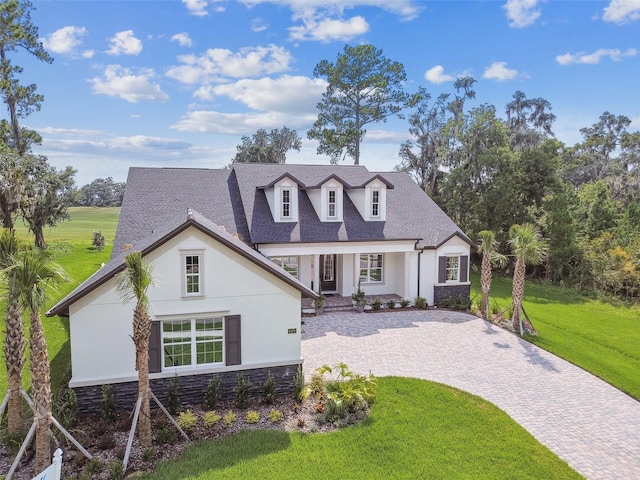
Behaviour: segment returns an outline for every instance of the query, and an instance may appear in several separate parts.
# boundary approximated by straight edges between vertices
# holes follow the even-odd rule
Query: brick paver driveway
[[[483,397],[503,409],[516,421],[589,480],[640,479],[640,403],[583,370],[505,331],[470,315],[441,311],[360,314],[339,312],[306,319],[306,332],[303,336],[302,349],[307,374],[320,365],[343,361],[358,373],[372,372],[378,376],[394,375],[416,377],[444,383]]]

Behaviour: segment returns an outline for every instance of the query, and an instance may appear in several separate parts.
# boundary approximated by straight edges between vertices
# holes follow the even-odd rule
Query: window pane
[[[162,328],[163,332],[163,337],[164,367],[174,367],[187,365],[191,364],[191,320],[185,320],[183,321],[177,321],[163,322]]]

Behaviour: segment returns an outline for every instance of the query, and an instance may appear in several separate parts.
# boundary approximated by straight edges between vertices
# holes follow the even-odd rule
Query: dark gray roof
[[[370,172],[363,166],[260,164],[235,164],[234,169],[252,243],[319,242],[395,240],[405,239],[419,241],[418,248],[435,248],[456,234],[468,243],[473,244],[457,226],[417,184],[404,172]],[[299,193],[299,223],[278,223],[274,222],[263,190],[288,175],[302,187]],[[347,187],[343,208],[343,222],[321,222],[318,217],[306,193],[306,189],[317,188],[332,176]],[[348,188],[363,187],[377,177],[388,185],[386,222],[366,222],[348,197]]]
[[[237,237],[237,233],[229,233],[226,228],[215,223],[198,212],[188,208],[184,208],[181,214],[165,217],[164,223],[155,227],[151,233],[138,241],[131,242],[125,250],[113,253],[110,261],[46,313],[47,316],[62,315],[68,315],[70,305],[88,293],[109,280],[124,269],[124,261],[127,254],[133,251],[140,251],[144,256],[189,227],[194,227],[198,229],[300,291],[305,297],[317,298],[317,294],[276,264],[253,249]]]

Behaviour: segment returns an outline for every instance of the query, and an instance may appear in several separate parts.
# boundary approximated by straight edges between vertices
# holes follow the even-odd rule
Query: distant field
[[[120,213],[120,207],[107,207],[103,208],[93,207],[73,207],[69,209],[71,220],[61,222],[55,227],[51,228],[47,227],[44,231],[46,241],[82,241],[88,239],[90,245],[94,231],[100,231],[107,241],[112,243],[115,236],[118,218]],[[16,223],[16,230],[18,234],[24,237],[31,237],[30,232],[20,219]]]

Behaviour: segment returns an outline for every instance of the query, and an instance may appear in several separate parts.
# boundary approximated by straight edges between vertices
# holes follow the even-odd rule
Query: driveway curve
[[[473,316],[455,312],[430,310],[420,311],[361,314],[345,312],[329,313],[306,319],[306,332],[303,336],[302,349],[306,373],[324,364],[347,363],[353,371],[361,373],[373,372],[377,376],[395,375],[421,378],[450,385],[485,398],[498,406],[588,480],[640,479],[640,403],[589,373],[501,329]]]

